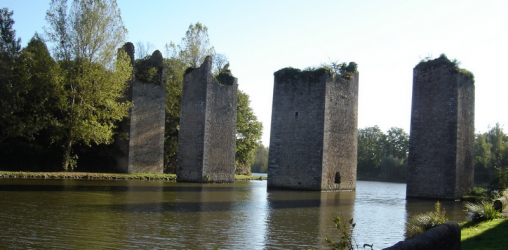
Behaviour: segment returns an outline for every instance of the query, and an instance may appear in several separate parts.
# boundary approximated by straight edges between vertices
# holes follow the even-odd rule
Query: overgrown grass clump
[[[501,217],[501,213],[495,209],[491,202],[472,203],[468,202],[465,205],[466,210],[468,213],[468,219],[474,222],[479,222],[483,221],[496,219]]]
[[[430,212],[412,216],[409,219],[406,224],[406,229],[405,238],[409,238],[414,236],[425,232],[432,228],[445,223],[448,222],[448,218],[446,216],[446,212],[444,208],[442,210],[440,203],[436,201],[435,207],[435,211]]]

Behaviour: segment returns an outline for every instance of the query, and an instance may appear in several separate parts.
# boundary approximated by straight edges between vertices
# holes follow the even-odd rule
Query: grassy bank
[[[467,227],[467,225],[464,226],[461,231],[461,249],[465,250],[482,249],[507,249],[508,243],[508,219],[502,218],[504,219],[496,219],[489,221],[482,222],[478,224]]]
[[[39,179],[92,179],[115,180],[157,180],[176,181],[176,174],[141,174],[111,173],[97,173],[75,172],[18,172],[0,171],[0,178],[16,178]],[[266,177],[253,176],[239,175],[235,175],[235,180],[266,180]]]

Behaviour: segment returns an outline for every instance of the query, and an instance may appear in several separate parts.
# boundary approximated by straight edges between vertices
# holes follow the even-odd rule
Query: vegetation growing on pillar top
[[[225,85],[230,86],[234,84],[235,79],[231,72],[231,71],[229,68],[229,63],[227,63],[219,72],[215,77],[218,82],[222,85]]]
[[[319,82],[320,77],[328,73],[333,80],[339,77],[346,79],[352,79],[357,71],[357,64],[354,62],[350,62],[349,64],[343,63],[333,62],[329,64],[325,64],[321,67],[315,68],[310,67],[303,70],[298,69],[290,67],[284,68],[274,73],[275,77],[277,81],[292,80],[300,79],[315,83]]]
[[[460,63],[457,59],[449,60],[445,54],[443,53],[438,58],[431,60],[430,56],[423,59],[417,64],[415,68],[421,68],[436,67],[440,66],[445,65],[451,66],[452,69],[458,73],[460,73],[474,80],[474,76],[473,73],[465,69],[459,67]]]
[[[140,81],[149,83],[160,84],[161,80],[161,70],[153,64],[151,60],[151,56],[148,56],[142,59],[136,60],[135,65],[136,70],[137,68],[135,75],[136,79],[140,80]]]

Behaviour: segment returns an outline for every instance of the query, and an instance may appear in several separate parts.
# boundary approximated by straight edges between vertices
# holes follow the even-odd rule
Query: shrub
[[[488,195],[488,191],[485,189],[481,187],[473,187],[472,192],[471,190],[471,195],[478,196],[486,196]]]
[[[408,220],[406,224],[406,229],[405,238],[409,238],[414,236],[425,232],[432,228],[447,222],[446,213],[445,209],[441,209],[440,203],[436,201],[435,207],[435,211],[417,215],[411,216]]]
[[[491,181],[490,185],[491,189],[499,190],[503,190],[507,188],[508,188],[508,167],[495,167],[496,171],[494,179]]]
[[[501,217],[501,213],[495,209],[494,208],[492,204],[487,202],[477,203],[469,203],[469,202],[465,204],[466,211],[468,212],[468,219],[472,220],[474,222],[478,222],[495,219]]]

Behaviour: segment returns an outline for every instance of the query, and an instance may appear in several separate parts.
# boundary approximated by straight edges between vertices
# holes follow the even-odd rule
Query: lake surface
[[[329,192],[267,191],[267,181],[238,181],[234,184],[198,184],[161,181],[48,180],[0,179],[0,249],[210,249],[215,247],[221,249],[329,249],[323,239],[324,235],[338,240],[338,235],[331,218],[335,216],[342,216],[346,221],[352,217],[357,222],[354,233],[360,248],[365,243],[374,244],[374,249],[382,249],[404,239],[404,225],[408,215],[434,210],[435,200],[405,200],[405,184],[357,181],[357,192]],[[460,221],[465,219],[462,202],[440,201],[450,219]]]

